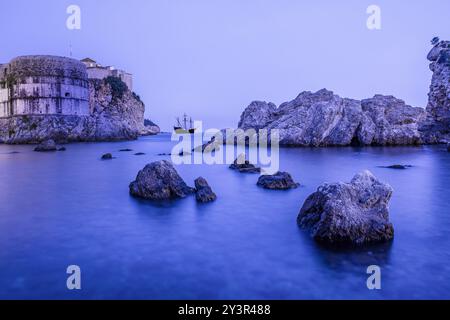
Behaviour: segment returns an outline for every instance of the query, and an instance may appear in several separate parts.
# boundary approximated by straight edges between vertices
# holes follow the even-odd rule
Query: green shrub
[[[112,76],[107,76],[109,77],[105,78],[105,82],[110,85],[112,92],[113,98],[115,99],[119,99],[123,97],[123,95],[128,89],[127,85],[123,82],[120,78]]]

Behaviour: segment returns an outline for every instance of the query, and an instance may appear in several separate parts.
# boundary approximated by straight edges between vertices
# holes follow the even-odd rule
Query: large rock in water
[[[257,182],[257,185],[266,189],[277,190],[285,190],[299,187],[298,186],[298,183],[295,183],[290,174],[286,172],[278,172],[273,175],[264,175],[260,176]]]
[[[430,69],[433,73],[429,94],[429,98],[427,107],[428,117],[421,125],[420,129],[423,135],[423,138],[426,143],[445,143],[450,142],[450,41],[441,41],[435,45],[428,55],[428,60],[431,61]]]
[[[371,99],[360,101],[352,99],[342,98],[330,91],[323,89],[315,93],[303,92],[294,100],[282,104],[276,109],[273,104],[262,102],[254,102],[242,113],[239,125],[240,129],[278,129],[280,133],[280,144],[290,146],[345,146],[353,144],[364,145],[387,145],[416,144],[421,142],[417,124],[425,118],[425,110],[418,108],[414,108],[391,96],[385,96],[377,95]]]
[[[215,193],[212,190],[208,183],[203,177],[200,177],[195,180],[196,198],[197,201],[203,203],[214,201],[215,201],[217,197]]]
[[[129,186],[130,194],[137,197],[154,200],[162,200],[178,198],[183,198],[195,191],[186,184],[169,161],[163,160],[147,164],[138,174],[135,181],[131,182]]]
[[[312,235],[315,240],[326,243],[335,244],[344,243],[359,244],[388,241],[394,237],[394,230],[392,225],[389,221],[388,204],[391,198],[393,190],[389,185],[379,181],[367,170],[356,175],[350,183],[326,183],[320,186],[317,191],[308,197],[302,207],[297,219],[299,226],[310,229]]]

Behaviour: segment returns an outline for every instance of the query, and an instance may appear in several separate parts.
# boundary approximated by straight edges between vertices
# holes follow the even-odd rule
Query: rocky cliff
[[[330,91],[323,89],[315,93],[303,92],[293,100],[282,104],[277,108],[273,103],[254,101],[243,111],[238,127],[245,130],[250,128],[259,129],[278,129],[280,133],[280,144],[291,146],[330,146],[363,145],[395,145],[418,144],[422,142],[418,129],[419,123],[425,119],[426,113],[424,109],[411,107],[402,101],[391,96],[376,95],[372,98],[361,101],[346,98],[342,98]]]
[[[107,141],[136,139],[146,129],[144,125],[144,105],[138,96],[125,87],[117,86],[117,83],[108,79],[103,80],[89,79],[89,96],[90,116],[68,115],[26,115],[0,119],[0,140],[7,143],[38,143],[47,139],[53,139],[59,143],[81,141]]]
[[[420,128],[426,143],[446,143],[450,142],[450,41],[439,41],[433,48],[427,57],[430,62],[431,60],[430,69],[433,73],[429,95],[429,99],[427,107],[428,116]]]

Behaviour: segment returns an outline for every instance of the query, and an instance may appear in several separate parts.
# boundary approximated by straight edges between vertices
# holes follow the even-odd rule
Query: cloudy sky
[[[98,0],[42,0],[38,1],[20,0],[9,1],[1,0],[0,28],[2,32],[0,52],[0,64],[18,55],[45,54],[69,56],[71,45],[74,58],[92,57],[104,65],[113,65],[133,73],[135,90],[146,103],[146,115],[161,125],[162,129],[169,130],[176,116],[186,112],[196,119],[204,121],[204,128],[236,126],[241,112],[253,100],[266,100],[278,104],[294,98],[302,91],[315,91],[325,87],[343,96],[361,99],[378,93],[394,95],[415,106],[426,107],[428,87],[431,77],[426,56],[431,47],[430,40],[434,35],[450,41],[450,0],[411,1],[403,0],[318,0],[312,1],[290,0]],[[81,9],[81,30],[70,30],[66,27],[67,7],[76,3]],[[377,4],[381,9],[381,30],[369,30],[366,25],[368,5]]]

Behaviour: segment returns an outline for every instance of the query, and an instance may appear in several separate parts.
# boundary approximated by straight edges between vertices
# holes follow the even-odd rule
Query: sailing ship
[[[183,116],[182,124],[177,116],[176,122],[177,121],[176,126],[175,124],[174,129],[175,133],[180,134],[192,134],[194,133],[196,129],[194,128],[193,127],[193,122],[191,117],[189,117],[189,121],[188,120],[188,117],[185,113]],[[189,122],[189,127],[187,126],[188,122]]]

